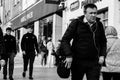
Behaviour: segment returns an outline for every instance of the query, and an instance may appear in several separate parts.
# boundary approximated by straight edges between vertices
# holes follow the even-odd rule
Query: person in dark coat
[[[96,17],[97,15],[97,6],[94,4],[88,4],[84,6],[84,15],[80,16],[79,18],[72,21],[66,31],[62,38],[61,44],[65,53],[66,59],[65,58],[66,66],[67,68],[71,68],[72,78],[71,80],[82,80],[84,75],[85,74],[86,74],[87,80],[99,80],[100,74],[101,65],[103,64],[106,53],[106,42],[107,42],[104,30],[104,28],[101,22],[100,23],[100,19]],[[72,39],[72,44],[71,42]]]
[[[7,79],[7,70],[8,60],[9,62],[9,79],[12,80],[13,80],[13,76],[14,66],[14,59],[17,52],[16,51],[16,40],[14,36],[12,35],[11,34],[12,29],[9,27],[7,28],[6,29],[6,34],[4,36],[5,50],[6,50],[4,56],[5,62],[5,66],[3,68],[3,79]]]
[[[0,26],[0,70],[1,70],[1,66],[2,68],[5,64],[5,61],[3,57],[4,57],[5,52],[5,48],[3,47],[5,47],[4,42],[3,32]],[[0,21],[0,25],[2,24],[1,19]]]
[[[35,59],[36,53],[37,50],[37,55],[39,53],[37,39],[35,35],[34,36],[32,27],[28,27],[28,32],[27,33],[23,35],[21,43],[21,47],[23,54],[23,65],[24,63],[23,68],[24,66],[23,70],[23,74],[22,74],[24,78],[26,75],[26,73],[28,65],[29,63],[29,79],[33,79],[32,75],[33,73],[33,64]]]

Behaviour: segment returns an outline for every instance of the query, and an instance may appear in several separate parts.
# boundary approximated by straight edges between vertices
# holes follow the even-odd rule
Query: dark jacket
[[[79,17],[79,18],[72,21],[66,31],[63,37],[62,38],[62,43],[61,43],[65,52],[65,55],[69,57],[70,56],[72,56],[76,58],[76,59],[83,60],[98,60],[99,58],[99,56],[105,56],[106,54],[106,41],[107,43],[106,39],[103,26],[101,22],[100,23],[100,19],[98,19],[97,17],[96,22],[92,27],[95,29],[92,30],[88,24],[83,22],[84,16],[83,16]],[[73,38],[72,44],[70,44],[70,42]]]
[[[25,51],[27,53],[31,52],[35,52],[36,49],[37,53],[39,53],[37,40],[36,36],[32,33],[26,33],[25,35],[24,33],[21,43],[21,47],[22,51]]]
[[[16,48],[16,40],[14,36],[5,34],[4,37],[4,41],[5,45],[6,55],[9,53],[15,52],[14,53],[16,54],[17,53]]]
[[[5,53],[5,48],[3,47],[5,47],[4,43],[4,39],[3,34],[1,27],[0,28],[0,59],[4,57],[3,56]]]

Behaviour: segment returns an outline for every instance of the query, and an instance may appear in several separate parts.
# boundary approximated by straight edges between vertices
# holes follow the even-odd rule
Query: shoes
[[[12,76],[8,78],[11,80],[14,80]]]
[[[4,75],[3,79],[7,79],[7,77],[8,76]]]
[[[26,72],[23,72],[22,75],[24,78],[26,76]]]
[[[29,79],[33,79],[32,75],[31,77],[30,75]]]

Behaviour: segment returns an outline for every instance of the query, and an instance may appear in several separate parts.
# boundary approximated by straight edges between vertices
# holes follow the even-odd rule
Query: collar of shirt
[[[85,16],[83,20],[85,24],[86,23],[89,23],[87,24],[91,27],[95,22],[96,24],[96,21],[93,23],[92,24],[88,22],[88,21]]]

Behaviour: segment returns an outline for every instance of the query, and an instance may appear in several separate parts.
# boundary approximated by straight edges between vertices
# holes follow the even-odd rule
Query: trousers
[[[71,67],[71,72],[72,76],[71,77],[72,79],[70,80],[83,80],[84,75],[86,75],[87,80],[99,80],[100,76],[101,65],[99,63],[95,61],[96,62],[92,61],[94,62],[88,61],[79,61],[77,62],[73,61]]]
[[[29,64],[29,76],[32,76],[33,72],[33,66],[35,58],[35,53],[26,53],[26,55],[23,55],[23,70],[24,72],[27,71],[28,66]]]
[[[10,54],[6,55],[4,59],[5,59],[5,64],[3,68],[3,75],[7,76],[7,69],[8,65],[7,67],[9,61],[9,75],[10,77],[13,76],[14,65],[14,61],[15,53],[8,53]]]

